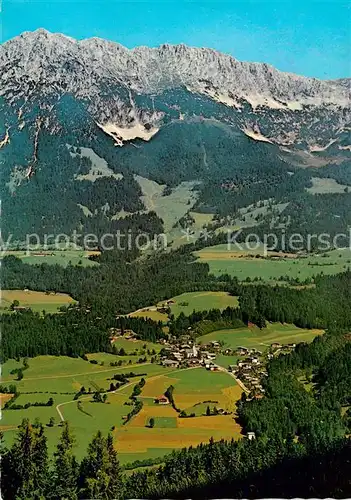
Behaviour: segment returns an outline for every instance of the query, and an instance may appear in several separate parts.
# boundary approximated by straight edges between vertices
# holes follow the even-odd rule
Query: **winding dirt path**
[[[76,402],[89,399],[91,398],[91,394],[88,394],[90,395],[74,400],[72,400],[61,403],[56,406],[56,410],[62,422],[63,421],[65,420],[62,412],[61,409],[62,406]],[[178,373],[178,370],[172,370],[174,371],[167,372],[164,374],[158,374],[147,378],[147,380],[153,380],[164,376],[168,376],[174,373]],[[109,392],[109,394],[113,394],[118,392],[122,392],[125,389],[133,385],[135,385],[135,381],[132,381],[127,384],[123,385],[119,388],[114,391]],[[190,367],[185,369],[181,370],[182,372],[185,371],[195,369],[199,367]],[[135,366],[142,366],[146,364],[139,364]],[[145,363],[149,365],[151,363]],[[154,397],[151,398],[154,399]]]
[[[65,405],[76,402],[84,400],[90,399],[92,395],[90,393],[89,395],[75,400],[72,400],[61,403],[56,406],[56,409],[58,413],[61,420],[62,421],[64,421],[65,420],[60,408]],[[114,391],[108,392],[111,394],[117,393],[118,392],[131,386],[132,385],[134,385],[134,382],[130,382],[127,384],[122,386]]]

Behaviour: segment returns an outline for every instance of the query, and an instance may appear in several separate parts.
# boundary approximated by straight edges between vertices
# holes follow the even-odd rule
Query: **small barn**
[[[160,396],[153,401],[157,404],[165,405],[169,404],[169,399],[164,395],[162,395]]]

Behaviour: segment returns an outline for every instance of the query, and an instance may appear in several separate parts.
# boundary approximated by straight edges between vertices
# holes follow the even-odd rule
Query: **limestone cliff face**
[[[29,89],[29,85],[48,85],[47,91],[61,88],[88,97],[96,93],[96,85],[104,81],[116,82],[144,92],[152,93],[171,86],[188,85],[199,91],[205,87],[219,89],[223,92],[230,92],[237,98],[264,100],[272,100],[278,103],[325,104],[347,105],[349,97],[349,80],[323,81],[281,72],[266,64],[240,62],[230,56],[211,49],[189,47],[185,45],[162,45],[157,48],[140,47],[130,50],[118,44],[95,38],[78,41],[60,34],[53,34],[41,29],[34,32],[28,32],[2,45],[0,54],[2,93],[7,92],[18,84],[22,85],[24,90]]]
[[[130,50],[118,44],[96,38],[78,41],[61,34],[53,34],[41,29],[34,32],[26,32],[0,46],[0,94],[9,104],[26,103],[36,100],[42,108],[49,105],[45,97],[58,98],[64,94],[71,94],[77,99],[85,101],[89,113],[100,125],[110,130],[114,128],[132,128],[136,130],[142,127],[156,131],[162,124],[164,112],[136,105],[133,95],[138,94],[153,96],[170,89],[185,87],[194,95],[203,95],[233,109],[242,130],[254,130],[256,137],[264,137],[268,140],[286,146],[303,143],[312,146],[325,147],[350,121],[350,79],[323,81],[282,72],[266,64],[240,62],[230,56],[211,49],[189,47],[185,45],[162,45],[157,48],[140,47]]]
[[[241,179],[246,190],[240,203],[253,203],[270,197],[285,203],[285,193],[305,192],[300,176],[289,176],[300,167],[331,167],[349,179],[351,144],[351,117],[349,97],[350,80],[324,81],[281,72],[266,64],[245,63],[211,49],[164,45],[157,48],[140,47],[130,50],[118,44],[95,38],[81,41],[42,30],[18,36],[0,46],[0,194],[3,204],[2,227],[5,235],[17,228],[16,238],[32,232],[54,233],[83,228],[87,232],[103,231],[114,232],[119,225],[118,213],[134,214],[144,225],[144,196],[136,179],[144,179],[174,188],[187,181],[198,187],[198,207],[231,215],[231,200],[224,208],[222,187]],[[269,185],[263,192],[255,190],[255,182]],[[183,214],[191,207],[186,199]]]

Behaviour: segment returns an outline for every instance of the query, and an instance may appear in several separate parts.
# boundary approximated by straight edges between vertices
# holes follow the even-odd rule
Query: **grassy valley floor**
[[[202,262],[207,262],[210,268],[210,272],[216,276],[227,274],[238,277],[239,281],[243,281],[248,278],[252,280],[259,278],[266,282],[275,282],[283,277],[287,277],[291,279],[302,281],[320,274],[328,274],[333,275],[344,271],[351,266],[351,253],[350,249],[336,250],[323,254],[300,257],[289,254],[281,254],[269,252],[265,258],[263,255],[263,249],[251,250],[246,249],[243,251],[236,249],[228,249],[226,244],[206,248],[196,253],[198,259]]]

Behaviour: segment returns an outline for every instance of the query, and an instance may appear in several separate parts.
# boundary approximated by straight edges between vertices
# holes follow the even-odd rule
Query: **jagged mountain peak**
[[[74,228],[82,221],[82,212],[87,218],[85,223],[94,225],[103,213],[114,219],[122,211],[132,213],[143,208],[139,200],[140,190],[131,173],[165,184],[176,186],[181,181],[215,182],[215,192],[203,198],[207,210],[222,204],[222,186],[238,172],[245,177],[246,169],[271,181],[272,169],[284,183],[289,181],[286,171],[301,166],[321,167],[335,163],[342,168],[350,153],[349,135],[351,119],[348,90],[350,80],[324,81],[281,72],[269,64],[243,62],[213,49],[166,44],[155,48],[145,47],[127,48],[119,44],[96,37],[79,41],[61,34],[40,30],[29,32],[0,45],[0,133],[2,192],[10,206],[15,203],[19,210],[31,211],[33,196],[42,199],[44,205],[34,225],[46,231],[61,218],[61,205],[52,207],[52,199],[47,196],[46,185],[50,184],[54,198],[59,200],[63,192]],[[116,204],[117,196],[108,187],[109,195],[106,204],[105,189],[115,182],[110,179],[118,180],[121,200]],[[15,224],[10,216],[6,222],[9,228]]]
[[[186,89],[192,103],[199,97],[205,109],[209,99],[230,108],[228,120],[251,138],[284,146],[297,146],[312,151],[316,148],[324,148],[337,137],[338,131],[351,122],[349,79],[325,81],[282,72],[267,63],[240,62],[230,55],[208,48],[191,47],[184,44],[174,45],[165,43],[155,48],[143,46],[129,49],[117,43],[96,37],[80,40],[40,29],[33,32],[26,32],[0,46],[0,94],[9,105],[17,107],[21,127],[25,115],[30,114],[34,106],[47,110],[46,127],[56,131],[60,121],[55,119],[51,108],[63,95],[68,94],[83,103],[86,111],[96,124],[120,144],[135,137],[150,139],[170,119],[169,109],[179,109],[178,117],[171,113],[173,118],[180,119],[188,114],[192,118],[195,107],[198,114],[202,115],[201,109],[186,102],[165,102],[157,108],[152,101],[155,95],[161,96],[165,92]],[[221,110],[216,110],[213,115],[221,115]]]
[[[6,89],[13,79],[13,71],[20,77],[37,81],[41,78],[47,83],[53,80],[63,81],[66,88],[89,94],[89,87],[93,87],[97,79],[115,78],[140,92],[153,93],[167,88],[183,85],[211,96],[214,90],[219,90],[226,98],[229,94],[236,99],[245,99],[254,106],[261,104],[277,106],[292,103],[308,104],[312,105],[331,104],[343,106],[349,105],[349,96],[348,87],[345,81],[323,81],[280,71],[270,65],[263,63],[240,62],[230,55],[219,52],[213,49],[190,47],[184,44],[175,45],[163,44],[156,48],[140,47],[129,49],[117,43],[94,37],[79,41],[61,34],[54,34],[42,29],[31,32],[27,32],[3,44],[0,48],[0,63],[2,83],[1,93],[6,95]],[[91,77],[82,79],[70,66],[73,61]],[[13,70],[7,74],[6,69],[10,64]]]

